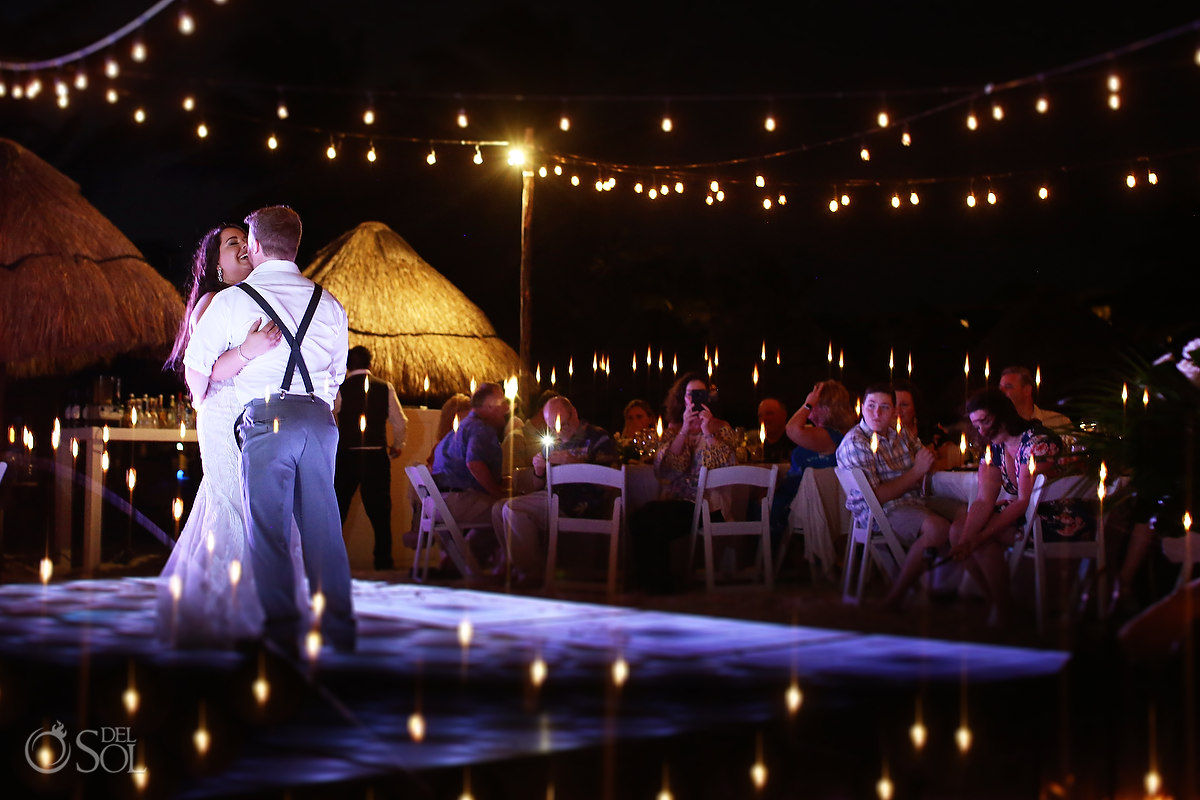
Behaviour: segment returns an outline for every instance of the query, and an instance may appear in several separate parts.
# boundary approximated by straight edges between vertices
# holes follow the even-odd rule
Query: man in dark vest
[[[391,476],[389,459],[399,456],[406,440],[407,422],[392,384],[371,376],[369,370],[371,354],[365,346],[356,346],[348,351],[346,377],[335,399],[334,412],[337,417],[340,436],[336,462],[335,485],[341,519],[344,526],[355,491],[360,489],[363,506],[374,532],[374,569],[393,569],[391,526]],[[391,422],[393,445],[387,445],[386,422]]]

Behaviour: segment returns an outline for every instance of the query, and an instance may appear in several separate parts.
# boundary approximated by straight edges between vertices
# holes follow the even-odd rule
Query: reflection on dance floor
[[[964,675],[975,685],[1052,677],[1066,664],[1066,653],[786,626],[452,589],[356,580],[353,592],[361,631],[355,654],[323,653],[312,665],[232,651],[174,651],[154,640],[154,580],[128,579],[0,586],[0,699],[22,693],[21,714],[9,713],[5,745],[18,747],[45,721],[61,720],[70,730],[86,726],[131,726],[150,787],[187,797],[217,796],[377,778],[528,758],[637,740],[768,723],[790,714],[785,699],[790,685],[837,706],[884,690],[910,701],[919,687],[943,685],[952,697]],[[61,790],[71,778],[28,771],[19,781],[36,790]],[[142,700],[132,716],[120,700],[132,685]],[[195,731],[204,727],[212,751],[196,752]],[[255,701],[256,684],[267,697],[265,704]]]

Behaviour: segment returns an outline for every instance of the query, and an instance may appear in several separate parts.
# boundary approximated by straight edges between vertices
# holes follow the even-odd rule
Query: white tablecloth
[[[810,468],[805,471],[796,497],[791,505],[789,523],[792,532],[802,531],[804,538],[805,558],[812,564],[819,559],[822,572],[828,579],[835,581],[838,559],[835,543],[844,535],[848,534],[852,526],[852,518],[845,506],[845,494],[833,468]]]

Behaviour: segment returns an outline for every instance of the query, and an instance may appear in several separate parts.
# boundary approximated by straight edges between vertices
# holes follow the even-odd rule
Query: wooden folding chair
[[[843,603],[860,604],[869,567],[873,562],[890,581],[895,579],[908,553],[895,534],[876,496],[873,488],[860,468],[845,469],[840,467],[835,470],[847,496],[854,492],[860,492],[868,505],[868,518],[862,523],[855,517],[847,542],[843,579]],[[857,570],[857,588],[852,592],[850,588]]]
[[[460,527],[449,510],[442,495],[425,464],[414,464],[404,469],[421,503],[413,565],[413,579],[422,582],[427,579],[430,554],[435,538],[442,550],[448,555],[463,577],[468,579],[482,575],[483,571],[477,562]],[[424,549],[424,565],[420,563]]]
[[[755,560],[755,578],[760,569],[767,589],[773,588],[774,566],[771,551],[769,510],[774,496],[778,466],[773,464],[769,468],[752,465],[739,465],[709,469],[702,466],[698,480],[696,507],[693,517],[689,555],[689,566],[693,563],[697,539],[703,537],[707,588],[710,592],[715,586],[715,574],[713,539],[718,537],[739,536],[756,536],[761,541]],[[765,490],[762,498],[759,519],[746,521],[733,520],[713,521],[709,491],[736,486]]]
[[[1080,559],[1077,586],[1081,592],[1092,562],[1095,567],[1098,614],[1102,617],[1106,614],[1106,555],[1102,520],[1097,518],[1095,536],[1086,540],[1045,542],[1042,519],[1037,512],[1038,505],[1044,502],[1069,498],[1095,498],[1098,485],[1096,480],[1087,476],[1070,476],[1044,481],[1044,475],[1037,475],[1035,487],[1026,516],[1027,521],[1026,534],[1014,547],[1010,559],[1010,571],[1015,574],[1023,555],[1031,555],[1035,566],[1035,600],[1038,634],[1043,634],[1045,629],[1047,596],[1047,559]]]
[[[549,536],[545,588],[550,591],[555,580],[558,540],[559,532],[598,534],[609,536],[609,548],[607,590],[609,595],[615,594],[618,570],[618,552],[621,533],[625,526],[625,466],[618,469],[602,465],[581,463],[554,465],[547,468],[546,490],[548,494],[549,510],[548,516]],[[560,497],[554,493],[554,488],[582,484],[616,490],[611,513],[607,518],[578,518],[561,515]]]

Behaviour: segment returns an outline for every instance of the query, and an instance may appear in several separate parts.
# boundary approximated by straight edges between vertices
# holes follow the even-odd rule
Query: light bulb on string
[[[555,165],[553,171],[556,176],[561,176],[563,172],[561,165]]]
[[[860,159],[864,162],[869,162],[871,157],[869,149],[868,149],[865,144],[860,148]]]
[[[893,208],[898,209],[901,203],[900,199],[897,193],[894,193],[892,197],[890,202]]]
[[[879,128],[887,128],[890,123],[890,117],[886,110],[883,110],[878,113],[876,120]]]
[[[828,204],[828,208],[831,213],[835,213],[840,209],[840,205],[837,199],[833,197]]]
[[[135,110],[134,115],[134,120],[139,124],[145,123],[146,117],[146,111],[140,107]]]
[[[1135,174],[1131,170],[1126,177],[1126,184],[1128,188],[1132,189],[1136,187],[1137,181]]]
[[[331,141],[325,152],[326,155],[329,160],[335,160],[338,154],[335,144]]]
[[[1043,184],[1039,187],[1038,191],[1038,195],[1039,199],[1043,200],[1047,200],[1049,196],[1049,191],[1047,186]]]
[[[1003,120],[1004,116],[1004,111],[1002,106],[998,103],[994,103],[992,107],[992,115],[994,120],[999,121]]]
[[[55,94],[58,97],[66,97],[70,93],[66,82],[60,78],[56,78],[54,82]]]
[[[714,199],[712,195],[708,194],[705,198],[706,205],[711,206],[714,204]]]
[[[186,8],[180,10],[178,17],[178,28],[180,33],[184,35],[190,35],[195,32],[195,20]]]
[[[1120,91],[1121,87],[1121,82],[1119,76],[1114,73],[1110,73],[1106,79],[1106,84],[1107,88],[1110,93],[1116,93]]]
[[[366,155],[366,158],[369,163],[374,163],[377,159],[377,155],[373,143],[369,143],[369,148]]]
[[[1049,103],[1048,96],[1044,94],[1040,94],[1035,103],[1035,109],[1037,113],[1044,114],[1048,112],[1049,108]]]
[[[1110,109],[1115,111],[1120,109],[1121,103],[1120,95],[1114,92],[1109,94],[1107,104]]]
[[[966,205],[970,208],[974,208],[976,204],[976,199],[972,189],[968,194],[966,198]]]
[[[772,206],[772,200],[769,198],[764,198],[762,203],[764,210],[769,210]]]
[[[658,193],[657,188],[651,187],[647,194],[648,198],[652,201],[658,197]]]
[[[756,174],[755,181],[755,185],[759,188],[765,188],[765,177],[761,174]]]
[[[436,164],[437,160],[435,149],[431,148],[429,152],[426,157],[427,164],[431,166]]]
[[[182,103],[182,107],[185,111],[192,112],[195,108],[195,99],[193,95],[188,95],[184,97]]]
[[[120,70],[119,65],[115,58],[109,57],[105,62],[104,72],[105,76],[111,79],[118,77]]]
[[[581,184],[578,175],[572,175],[570,179],[572,186],[577,187]]]
[[[1147,182],[1152,185],[1157,185],[1158,181],[1158,177],[1156,172],[1152,170],[1147,170]]]
[[[725,198],[725,194],[723,190],[719,190],[715,195],[717,202],[723,202]]]
[[[564,112],[560,117],[559,124],[560,131],[567,132],[571,129],[571,122],[568,116]]]
[[[376,120],[376,115],[374,110],[372,107],[368,107],[363,113],[362,120],[365,125],[373,125]]]
[[[635,193],[640,194],[643,192],[644,188],[642,182],[635,182],[633,189]]]
[[[73,84],[76,90],[81,91],[85,90],[88,86],[88,76],[86,71],[82,68],[80,68],[75,75]]]
[[[973,110],[968,113],[966,120],[966,125],[969,131],[974,131],[978,129],[978,120]]]
[[[548,171],[544,165],[539,168],[538,173],[539,177],[544,178],[548,177]]]
[[[777,198],[777,203],[780,205],[787,205],[787,198],[785,194],[780,194]]]
[[[197,137],[203,139],[208,137],[209,131],[206,124],[202,122],[198,124],[196,131]]]
[[[464,109],[460,109],[457,114],[456,119],[456,123],[459,128],[465,128],[469,125],[468,117]]]
[[[105,97],[106,101],[110,104],[114,104],[118,102],[119,97],[117,91],[113,88],[109,87],[106,91]]]
[[[480,147],[479,145],[475,145],[475,153],[472,160],[477,165],[483,164],[483,159]]]
[[[267,146],[269,150],[276,150],[278,147],[278,141],[275,135],[272,133],[267,140]]]
[[[668,114],[664,114],[664,115],[661,121],[661,128],[663,132],[671,132],[673,129],[673,122],[671,118]]]
[[[594,185],[597,192],[603,191],[605,185],[603,181],[598,178]]]
[[[997,201],[997,196],[993,190],[989,189],[987,196],[987,202],[991,205],[995,205]]]
[[[69,105],[69,96],[65,94],[61,94],[56,97],[56,104],[59,108],[66,109]]]
[[[775,118],[772,114],[768,114],[764,120],[764,129],[769,132],[775,132],[777,125]]]
[[[840,204],[843,206],[847,206],[850,204],[851,200],[850,196],[846,193],[843,193],[840,198]]]
[[[284,100],[281,97],[277,105],[276,111],[277,117],[281,120],[287,119],[289,115],[289,110]]]
[[[14,83],[12,90],[12,96],[14,99],[18,99],[22,98],[24,93],[23,88],[20,83]]]
[[[715,180],[710,182],[709,188],[711,192],[716,192],[720,190],[719,182]]]
[[[35,76],[26,84],[25,93],[28,99],[33,99],[35,98],[41,93],[42,83],[39,77]]]
[[[919,205],[920,199],[918,194],[915,190],[911,190],[909,197],[910,204],[915,205]]]
[[[146,61],[148,53],[144,43],[139,37],[133,44],[131,48],[131,57],[134,62],[142,63]]]
[[[906,147],[911,146],[912,142],[912,138],[910,133],[907,128],[901,133],[901,144]]]

